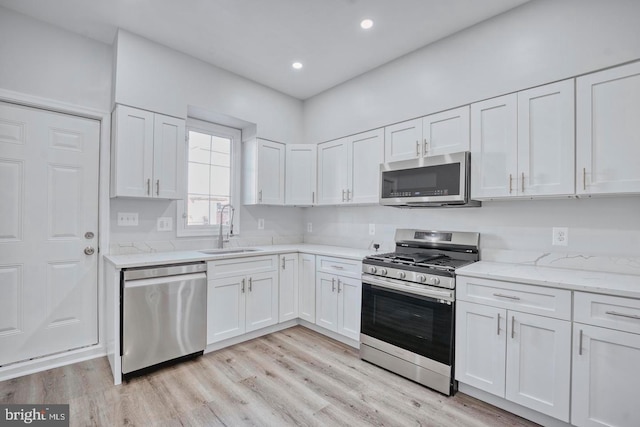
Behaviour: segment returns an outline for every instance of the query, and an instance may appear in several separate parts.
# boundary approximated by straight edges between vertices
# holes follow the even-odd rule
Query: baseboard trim
[[[319,326],[315,324],[302,319],[298,319],[298,324],[302,326],[338,341],[357,349],[361,348],[360,347],[360,342],[344,336]]]
[[[106,356],[106,349],[102,344],[92,346],[78,349],[16,363],[2,367],[0,367],[0,381],[3,381],[35,373],[96,358]]]
[[[562,421],[512,402],[466,384],[458,383],[458,391],[485,402],[526,419],[534,422],[546,427],[572,427],[572,425]]]
[[[231,338],[208,345],[207,346],[204,351],[205,354],[215,351],[237,344],[272,333],[280,331],[298,325],[297,319],[292,320],[267,327]]]

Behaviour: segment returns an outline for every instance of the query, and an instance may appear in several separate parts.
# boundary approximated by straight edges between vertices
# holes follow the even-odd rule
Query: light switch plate
[[[263,218],[259,218],[258,221],[258,229],[260,230],[264,229],[264,220]]]
[[[310,221],[308,224],[307,222],[307,232],[311,233],[313,229],[312,224]]]
[[[172,231],[173,227],[173,219],[170,217],[161,217],[157,219],[157,231],[163,232]]]
[[[137,212],[133,213],[119,212],[117,214],[117,225],[120,226],[137,226],[138,224],[138,214]]]

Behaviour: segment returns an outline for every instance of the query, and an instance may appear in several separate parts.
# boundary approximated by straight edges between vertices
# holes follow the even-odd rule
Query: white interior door
[[[97,121],[4,103],[0,104],[0,239],[0,365],[94,344],[98,342],[97,321],[98,160],[100,125]],[[94,248],[94,253],[84,254],[87,247]]]

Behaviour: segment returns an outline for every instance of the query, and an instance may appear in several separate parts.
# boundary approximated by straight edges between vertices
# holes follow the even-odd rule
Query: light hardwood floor
[[[364,426],[536,426],[530,422],[460,393],[449,398],[359,359],[357,350],[299,326],[207,354],[202,357],[135,378],[120,386],[114,386],[106,358],[96,359],[11,380],[0,382],[0,403],[70,403],[71,426],[159,425],[164,426]]]

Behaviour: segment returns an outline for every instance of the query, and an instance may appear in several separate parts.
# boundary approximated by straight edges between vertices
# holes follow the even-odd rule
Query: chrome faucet
[[[229,235],[233,235],[233,222],[235,210],[233,206],[230,204],[225,204],[227,205],[223,205],[220,211],[220,224],[219,233],[218,248],[223,248],[223,220],[222,222],[223,214],[226,207],[230,208],[231,215],[230,226],[230,230]]]

